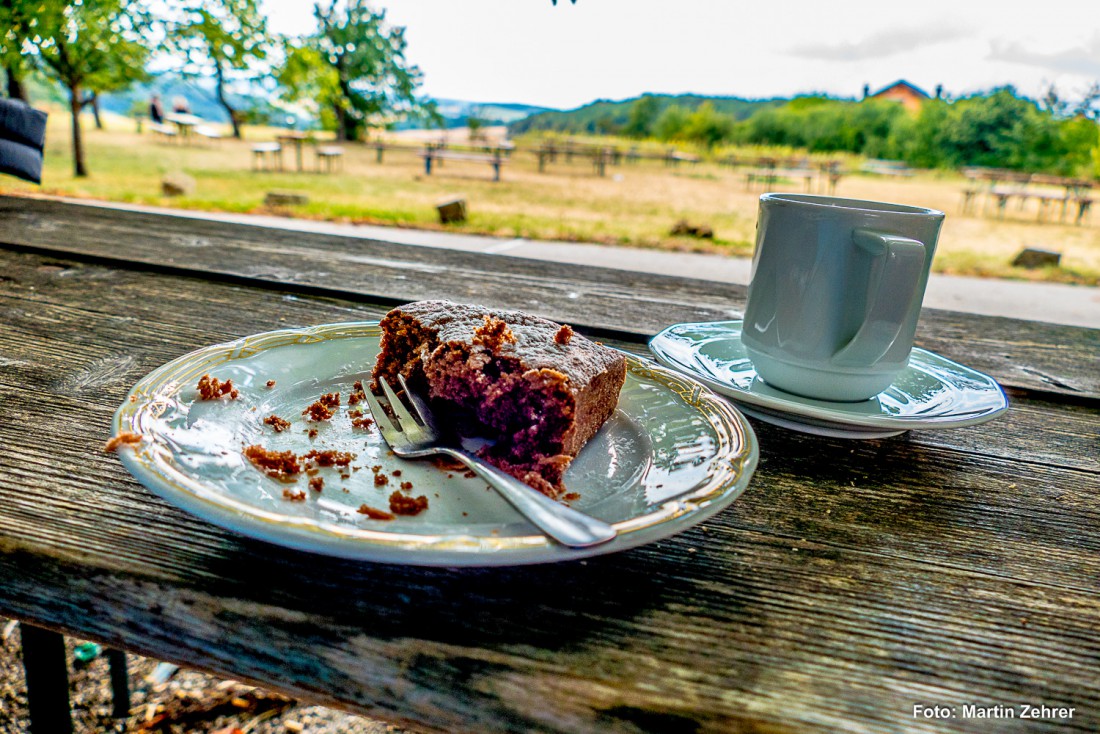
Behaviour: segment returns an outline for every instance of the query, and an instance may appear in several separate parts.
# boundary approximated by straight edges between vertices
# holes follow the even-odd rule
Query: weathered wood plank
[[[442,731],[651,731],[990,730],[983,722],[913,720],[913,703],[1043,703],[1079,707],[1074,721],[1035,723],[1034,730],[1093,730],[1099,723],[1100,597],[1094,580],[1100,576],[1100,488],[1094,448],[1099,416],[1094,408],[1020,392],[1008,417],[973,429],[857,443],[809,437],[757,424],[764,456],[750,490],[726,512],[682,536],[612,557],[534,569],[430,570],[348,562],[298,553],[232,535],[169,506],[133,482],[115,459],[100,452],[114,407],[140,375],[191,348],[268,328],[377,316],[381,307],[90,265],[0,252],[0,520],[0,610],[151,655],[278,687],[292,694]]]
[[[423,298],[446,297],[534,311],[546,316],[630,338],[653,334],[671,323],[736,318],[744,305],[744,287],[593,267],[392,244],[366,239],[305,233],[24,198],[0,197],[0,246],[80,257],[117,265],[214,276],[241,282],[264,282],[298,290],[390,304]],[[1100,370],[1094,369],[1095,355],[1100,352],[1100,331],[925,309],[918,334],[918,344],[990,374],[1008,386],[1082,397],[1100,398]]]

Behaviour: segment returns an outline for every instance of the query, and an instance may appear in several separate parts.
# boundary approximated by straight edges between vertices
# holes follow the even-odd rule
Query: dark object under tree
[[[41,183],[41,178],[47,114],[31,107],[20,101],[0,98],[0,173],[11,175],[35,183]]]

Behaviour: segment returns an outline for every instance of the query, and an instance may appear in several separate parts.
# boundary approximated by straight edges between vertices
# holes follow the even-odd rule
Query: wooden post
[[[432,169],[432,164],[433,150],[430,145],[426,147],[424,156],[425,162],[425,175],[431,175]]]
[[[501,158],[499,149],[494,156],[492,163],[493,168],[494,172],[493,182],[500,182]]]
[[[20,623],[24,667],[26,676],[30,727],[31,734],[72,734],[72,724],[70,711],[68,674],[64,639],[61,634],[27,624]]]
[[[127,718],[130,714],[131,703],[130,696],[129,679],[126,656],[122,650],[108,649],[107,654],[109,665],[113,704],[112,717],[117,718]]]
[[[539,173],[545,172],[545,168],[546,160],[549,154],[548,150],[542,149],[537,151],[538,157],[538,169]]]

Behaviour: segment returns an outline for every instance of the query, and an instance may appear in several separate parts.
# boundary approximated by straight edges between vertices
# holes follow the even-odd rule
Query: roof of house
[[[870,95],[872,97],[876,97],[884,93],[897,87],[904,87],[919,96],[926,99],[930,98],[930,95],[918,87],[903,79],[901,79],[884,87]]]

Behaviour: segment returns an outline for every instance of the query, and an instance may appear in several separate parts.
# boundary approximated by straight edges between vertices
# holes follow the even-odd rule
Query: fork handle
[[[466,451],[455,449],[445,449],[447,454],[461,461],[491,486],[529,521],[557,542],[570,547],[587,547],[607,542],[616,537],[617,532],[613,526],[577,511],[550,498]]]

